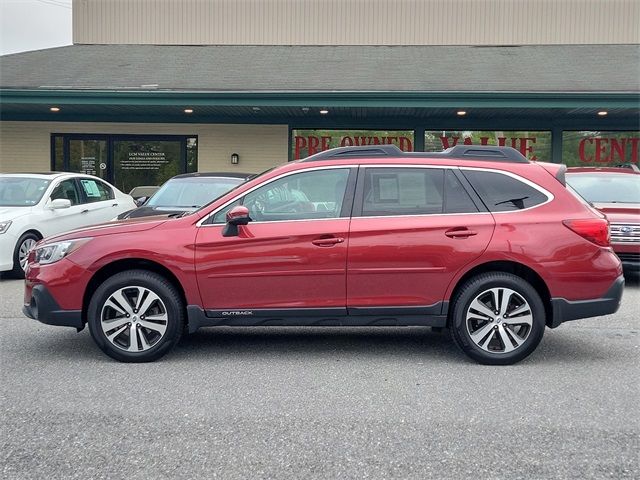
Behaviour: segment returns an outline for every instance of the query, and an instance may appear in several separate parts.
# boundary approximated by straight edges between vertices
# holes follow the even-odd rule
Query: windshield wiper
[[[495,203],[494,205],[499,205],[507,203],[512,203],[515,207],[519,209],[523,209],[525,208],[524,204],[524,200],[529,198],[527,195],[523,197],[510,199]]]

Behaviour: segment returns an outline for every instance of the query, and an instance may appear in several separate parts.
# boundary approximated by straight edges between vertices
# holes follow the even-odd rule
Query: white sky
[[[72,0],[0,0],[0,55],[67,45],[72,44],[72,17],[71,10]]]

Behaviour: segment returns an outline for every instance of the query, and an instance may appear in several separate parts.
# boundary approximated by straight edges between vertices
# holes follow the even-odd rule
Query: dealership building
[[[460,143],[511,145],[533,160],[600,166],[640,162],[640,2],[632,0],[588,1],[558,0],[452,0],[448,1],[388,0],[73,0],[73,46],[0,56],[0,171],[75,171],[99,175],[126,191],[137,185],[157,185],[178,173],[198,171],[256,172],[335,146],[394,143],[404,150],[435,151]]]

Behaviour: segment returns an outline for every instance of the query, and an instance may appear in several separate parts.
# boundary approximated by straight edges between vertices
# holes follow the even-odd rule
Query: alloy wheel
[[[22,243],[19,248],[18,253],[18,260],[21,268],[24,272],[27,266],[28,256],[30,251],[36,243],[36,240],[30,238],[26,238]]]
[[[465,320],[467,331],[472,341],[480,348],[491,353],[509,353],[522,346],[531,333],[533,322],[533,315],[531,307],[524,297],[514,290],[507,288],[492,288],[482,292],[473,299],[466,311]]]
[[[108,341],[119,349],[129,352],[142,352],[150,349],[160,341],[167,330],[168,316],[166,306],[160,297],[149,288],[138,286],[127,286],[117,290],[110,295],[104,303],[101,310],[100,323],[103,331]]]

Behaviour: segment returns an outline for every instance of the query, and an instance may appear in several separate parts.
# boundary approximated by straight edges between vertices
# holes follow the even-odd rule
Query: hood
[[[605,214],[611,223],[635,223],[640,224],[640,203],[635,203],[631,204],[627,203],[594,203],[594,207]]]
[[[56,241],[87,237],[95,237],[107,235],[137,232],[153,229],[163,224],[168,220],[166,215],[161,217],[146,217],[138,219],[112,222],[100,224],[67,232],[54,236],[46,238],[43,243],[50,243]]]
[[[137,218],[149,216],[165,215],[195,211],[196,210],[191,208],[187,209],[175,209],[159,207],[142,206],[137,208],[130,210],[119,215],[118,218],[120,220],[132,218]]]
[[[30,214],[32,211],[32,207],[0,207],[0,221],[4,221],[13,220],[19,217]]]

